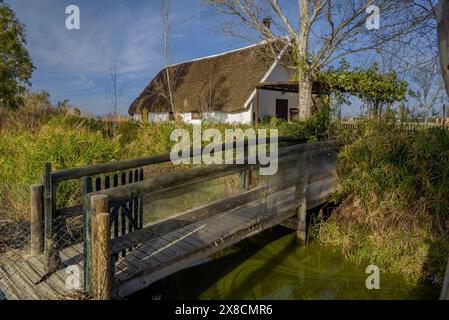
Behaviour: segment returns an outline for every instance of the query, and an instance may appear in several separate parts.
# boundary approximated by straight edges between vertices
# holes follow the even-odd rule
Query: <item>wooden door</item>
[[[279,119],[283,119],[288,121],[288,100],[284,99],[276,99],[276,117]]]

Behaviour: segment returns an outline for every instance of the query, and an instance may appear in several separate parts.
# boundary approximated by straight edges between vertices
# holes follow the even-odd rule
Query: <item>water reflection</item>
[[[381,273],[380,284],[381,290],[366,290],[365,281],[369,275],[365,273],[365,267],[352,264],[339,254],[321,246],[315,243],[310,244],[305,247],[298,247],[293,233],[282,227],[277,227],[252,238],[218,254],[209,262],[177,273],[154,284],[150,287],[132,296],[131,299],[258,299],[421,299],[438,299],[438,289],[423,287],[417,288],[411,287],[401,276]]]

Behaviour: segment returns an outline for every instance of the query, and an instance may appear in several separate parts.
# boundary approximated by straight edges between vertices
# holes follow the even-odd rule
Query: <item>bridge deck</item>
[[[116,265],[116,269],[113,296],[117,298],[125,297],[173,273],[186,268],[211,255],[242,240],[281,223],[294,215],[294,209],[297,205],[295,198],[295,189],[294,187],[265,196],[265,199],[259,199],[212,216],[157,238],[145,238],[145,233],[140,234],[139,244],[124,258],[119,259]],[[311,208],[326,201],[331,193],[334,180],[332,176],[310,185],[308,195],[310,200],[307,207]],[[116,245],[120,247],[120,242],[116,240],[112,248]]]
[[[78,266],[80,273],[80,284],[79,288],[81,289],[83,285],[83,263],[79,258],[82,254],[82,245],[77,245],[60,252],[60,259],[61,261],[60,266],[56,272],[46,275],[45,268],[46,262],[44,256],[36,257],[26,253],[18,254],[15,259],[7,264],[0,265],[0,300],[48,300],[73,299],[81,293],[81,291],[66,285],[66,280],[69,275],[66,271],[66,267],[70,265]]]

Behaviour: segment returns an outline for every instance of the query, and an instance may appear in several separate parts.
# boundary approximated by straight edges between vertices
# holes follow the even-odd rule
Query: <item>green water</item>
[[[427,287],[412,287],[400,276],[380,272],[380,290],[368,290],[365,286],[366,278],[370,275],[365,273],[366,266],[356,266],[337,253],[315,243],[309,244],[305,247],[298,247],[293,233],[282,227],[277,227],[245,241],[218,254],[208,262],[179,272],[156,283],[150,287],[134,295],[131,299],[294,299],[438,299],[438,289]]]

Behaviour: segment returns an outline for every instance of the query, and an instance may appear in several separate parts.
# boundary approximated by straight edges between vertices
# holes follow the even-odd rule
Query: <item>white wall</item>
[[[231,124],[235,123],[252,124],[252,106],[246,111],[235,113],[230,113],[218,111],[214,112],[207,112],[202,114],[203,120],[211,122],[227,123]],[[169,121],[169,113],[154,113],[150,112],[148,115],[148,121],[153,123]],[[192,113],[181,113],[180,116],[183,122],[190,124],[201,124],[202,120],[200,119],[192,119]],[[138,120],[140,120],[140,114]]]
[[[203,113],[203,119],[207,121],[214,122],[227,123],[231,124],[235,123],[250,124],[252,123],[252,115],[253,111],[252,104],[248,109],[247,111],[240,112],[236,113],[232,113],[222,112],[220,111]]]
[[[262,119],[266,116],[276,116],[276,99],[283,99],[288,100],[288,104],[289,110],[288,115],[290,118],[290,109],[297,109],[298,107],[299,97],[297,93],[292,93],[276,91],[266,90],[259,90],[259,118]],[[287,81],[291,79],[293,75],[293,70],[287,68],[281,65],[276,65],[273,70],[270,74],[265,81],[270,82],[274,82]]]
[[[169,113],[167,112],[156,112],[158,113],[153,112],[149,112],[148,115],[148,122],[160,122],[169,121]]]
[[[278,64],[278,65],[275,66],[273,70],[270,74],[265,81],[269,82],[273,81],[287,81],[291,79],[294,73],[293,70],[289,69],[284,66]]]
[[[288,104],[289,110],[293,108],[293,109],[298,108],[298,93],[285,93],[277,91],[261,90],[259,92],[259,118],[262,119],[266,116],[276,116],[276,99],[283,99],[288,100]],[[288,114],[290,116],[290,110]]]

